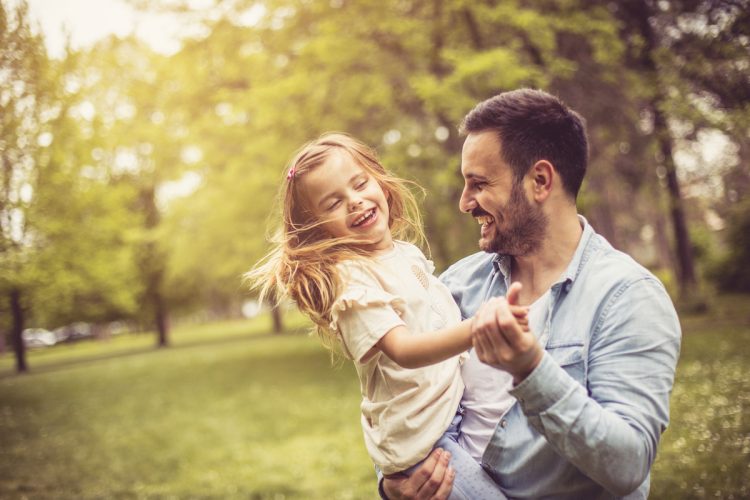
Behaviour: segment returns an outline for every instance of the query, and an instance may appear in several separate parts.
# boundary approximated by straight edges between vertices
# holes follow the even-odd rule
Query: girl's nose
[[[352,198],[349,203],[350,211],[353,211],[357,209],[361,206],[363,202],[361,198]]]

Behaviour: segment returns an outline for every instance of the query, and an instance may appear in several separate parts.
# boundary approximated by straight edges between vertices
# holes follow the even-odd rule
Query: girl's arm
[[[471,325],[473,317],[450,327],[432,332],[411,333],[405,326],[397,326],[386,333],[375,346],[391,359],[404,368],[418,368],[437,363],[466,351],[472,346]],[[512,312],[523,329],[528,331],[527,307],[513,306]]]

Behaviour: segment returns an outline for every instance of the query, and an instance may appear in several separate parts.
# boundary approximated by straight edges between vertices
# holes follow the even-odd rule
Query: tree
[[[172,58],[173,67],[183,72],[178,100],[186,112],[190,141],[204,154],[200,166],[201,185],[190,199],[176,204],[166,220],[178,265],[172,278],[201,297],[209,294],[231,302],[239,278],[267,249],[265,222],[289,158],[302,143],[327,130],[344,130],[377,147],[386,167],[425,186],[427,195],[423,205],[432,255],[440,268],[475,249],[475,230],[456,209],[461,189],[459,158],[462,141],[457,132],[458,122],[474,104],[503,90],[529,85],[559,90],[575,108],[590,101],[607,104],[606,110],[592,114],[599,147],[592,161],[601,166],[600,185],[612,176],[608,160],[620,149],[606,142],[627,126],[633,136],[638,135],[636,109],[621,111],[617,104],[629,105],[634,101],[620,83],[623,47],[612,12],[587,2],[528,2],[474,3],[459,1],[419,0],[411,1],[305,2],[279,0],[266,2],[251,26],[240,24],[247,11],[258,7],[254,2],[232,2],[219,18],[206,19],[207,37],[186,41],[183,50]],[[610,197],[600,196],[587,203],[604,213]],[[586,73],[586,92],[576,93],[582,71]],[[189,4],[175,1],[177,13],[190,12]],[[611,116],[626,115],[613,125]]]
[[[623,35],[628,41],[629,62],[644,76],[644,108],[651,118],[657,147],[657,157],[667,188],[681,299],[700,307],[703,302],[696,288],[698,279],[688,227],[688,220],[674,155],[679,140],[694,140],[702,129],[717,128],[731,132],[740,143],[747,141],[739,130],[746,130],[750,83],[746,69],[748,57],[748,2],[686,0],[682,1],[654,2],[647,0],[634,0],[612,4],[622,24]],[[678,124],[688,132],[681,137],[676,131]]]
[[[651,116],[661,165],[665,173],[668,189],[677,260],[678,280],[680,284],[680,296],[687,299],[693,292],[697,283],[694,267],[692,249],[687,228],[686,219],[673,153],[673,142],[665,107],[666,92],[657,65],[657,52],[660,47],[660,40],[651,22],[654,15],[654,9],[648,0],[626,2],[621,7],[622,17],[626,22],[628,33],[632,38],[639,41],[630,46],[632,59],[642,71],[652,91],[647,98],[647,108]]]
[[[14,11],[10,11],[4,3],[0,3],[0,75],[2,86],[0,122],[2,127],[0,132],[2,163],[2,194],[0,200],[0,264],[3,272],[1,282],[4,297],[9,300],[12,317],[11,333],[19,373],[27,370],[24,345],[21,335],[24,328],[23,284],[25,280],[25,248],[28,244],[27,231],[23,217],[28,198],[28,182],[37,149],[38,137],[37,127],[45,93],[44,80],[47,61],[41,38],[32,34],[28,21],[28,7],[22,2]]]
[[[696,207],[684,201],[672,155],[683,146],[673,123],[709,123],[694,116],[701,99],[680,99],[683,72],[696,93],[714,79],[712,64],[697,64],[698,56],[674,32],[686,33],[681,16],[707,9],[710,2],[652,2],[644,0],[603,3],[589,0],[473,2],[444,0],[305,2],[294,0],[273,0],[261,3],[241,1],[222,4],[220,16],[192,10],[189,2],[175,1],[166,5],[177,14],[201,19],[207,35],[186,41],[182,50],[170,59],[172,78],[181,83],[167,105],[182,110],[182,124],[189,132],[186,142],[202,153],[202,159],[189,167],[202,181],[189,200],[176,201],[165,215],[164,226],[173,259],[167,280],[196,299],[235,308],[238,277],[267,250],[265,222],[288,160],[301,144],[327,130],[345,130],[377,148],[386,167],[423,185],[427,193],[423,203],[428,240],[438,269],[475,249],[475,230],[455,208],[461,189],[459,162],[461,142],[456,125],[474,104],[501,91],[523,86],[542,87],[556,93],[587,118],[591,142],[591,166],[580,201],[582,211],[617,247],[642,255],[647,264],[663,267],[677,260],[680,279],[689,286],[696,280],[687,223]],[[740,52],[728,46],[698,51],[725,55],[741,70]],[[720,30],[741,34],[741,16],[735,8]],[[670,63],[664,57],[665,50],[673,50],[696,65]],[[650,236],[656,242],[657,252],[638,252]],[[668,248],[668,220],[674,229],[675,252]],[[732,122],[737,130],[744,114],[738,106]],[[741,72],[732,73],[735,86],[744,82]],[[662,172],[666,191],[654,182]],[[730,85],[724,93],[729,96],[738,94]]]
[[[122,222],[127,219],[120,203],[127,193],[112,188],[106,175],[90,165],[90,155],[96,139],[92,131],[83,128],[76,116],[82,112],[80,96],[77,92],[77,58],[70,50],[61,61],[50,60],[46,54],[42,38],[34,34],[29,24],[26,5],[22,2],[12,13],[0,2],[0,30],[1,126],[2,194],[0,198],[0,289],[9,302],[13,343],[19,372],[28,370],[22,334],[27,325],[59,325],[71,320],[106,321],[135,309],[129,281],[130,271],[127,245],[123,245]]]
[[[154,53],[136,38],[119,39],[111,37],[99,43],[84,55],[87,81],[95,82],[86,89],[87,100],[90,104],[92,126],[97,129],[102,141],[98,149],[97,166],[111,173],[112,180],[132,191],[133,196],[128,207],[132,215],[138,279],[141,285],[139,299],[140,307],[139,318],[155,326],[157,337],[157,347],[166,347],[169,343],[169,310],[179,293],[171,293],[166,284],[170,258],[162,224],[167,201],[164,189],[169,182],[180,179],[186,166],[183,157],[187,132],[184,117],[185,111],[178,105],[168,105],[179,92],[182,82],[170,77],[169,58]]]

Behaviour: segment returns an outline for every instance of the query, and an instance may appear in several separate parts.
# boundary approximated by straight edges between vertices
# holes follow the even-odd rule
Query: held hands
[[[472,335],[473,345],[480,361],[508,372],[513,376],[514,384],[518,384],[528,376],[542,360],[543,350],[533,333],[529,330],[527,314],[529,308],[518,305],[519,295],[522,287],[520,283],[516,282],[509,287],[507,297],[495,297],[482,305],[474,316],[472,323]]]

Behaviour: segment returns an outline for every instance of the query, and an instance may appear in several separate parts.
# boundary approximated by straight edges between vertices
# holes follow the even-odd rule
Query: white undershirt
[[[485,449],[490,440],[499,421],[515,402],[509,391],[512,387],[513,380],[509,373],[494,368],[479,361],[473,348],[469,358],[462,366],[461,371],[465,386],[462,402],[465,410],[463,417],[459,439],[460,446],[468,451],[473,458],[480,462]],[[543,333],[549,308],[550,292],[549,290],[530,305],[529,313],[529,326],[538,338]]]

